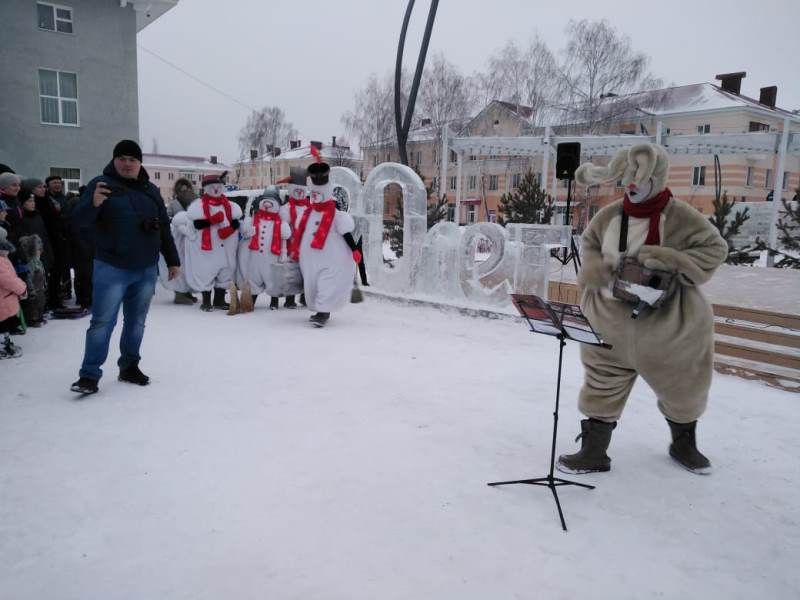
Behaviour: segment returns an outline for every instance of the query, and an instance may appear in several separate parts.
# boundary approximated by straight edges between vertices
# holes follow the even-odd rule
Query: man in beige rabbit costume
[[[668,421],[673,440],[668,453],[682,466],[695,473],[710,473],[710,461],[696,448],[695,425],[705,409],[713,368],[713,316],[711,306],[697,287],[708,280],[727,255],[727,245],[714,226],[695,208],[673,197],[666,185],[670,162],[662,146],[644,143],[618,152],[606,168],[584,163],[576,172],[577,183],[588,186],[622,179],[627,195],[600,210],[590,223],[582,237],[581,308],[611,349],[582,344],[581,355],[586,374],[579,400],[579,410],[588,418],[581,422],[581,449],[575,454],[559,456],[558,469],[575,474],[610,470],[610,460],[605,452],[637,376],[641,376],[655,392],[659,409]],[[670,273],[671,282],[660,305],[632,319],[633,304],[617,298],[613,292],[618,267],[625,257],[635,258],[642,267]]]

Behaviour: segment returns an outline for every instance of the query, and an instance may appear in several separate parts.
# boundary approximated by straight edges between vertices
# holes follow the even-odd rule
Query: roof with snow
[[[311,144],[281,152],[278,156],[264,156],[254,160],[260,162],[265,163],[274,161],[311,159],[313,156],[311,152]],[[333,146],[329,144],[323,144],[320,150],[320,156],[325,160],[335,160],[346,159],[356,161],[361,159],[353,153],[348,146]],[[253,162],[249,160],[242,160],[234,164],[248,163]]]
[[[439,133],[440,127],[435,125],[422,125],[414,128],[409,131],[407,143],[423,142],[428,141],[435,140]],[[461,133],[464,128],[472,119],[472,117],[462,117],[446,122],[451,131],[457,134]],[[394,133],[377,144],[367,144],[360,147],[363,149],[368,149],[378,147],[397,146],[397,138]]]
[[[611,117],[615,118],[651,116],[662,117],[691,113],[737,109],[748,109],[777,118],[789,117],[800,122],[800,115],[787,110],[762,104],[756,100],[747,96],[726,91],[715,85],[707,82],[666,88],[606,98],[598,109],[599,118]],[[561,119],[561,124],[580,123],[580,117],[574,113]]]
[[[156,154],[145,154],[143,156],[142,164],[147,168],[157,167],[182,171],[195,171],[199,170],[208,172],[230,170],[229,166],[222,163],[213,163],[208,159],[204,157],[178,155]]]

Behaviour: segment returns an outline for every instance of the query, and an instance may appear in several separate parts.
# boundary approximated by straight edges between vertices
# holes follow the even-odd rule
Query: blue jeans
[[[157,265],[135,270],[121,269],[95,259],[92,279],[93,289],[92,317],[86,336],[85,353],[79,376],[99,380],[102,375],[101,367],[106,360],[108,354],[110,339],[116,323],[120,307],[123,309],[123,326],[120,342],[120,357],[117,364],[122,369],[138,364],[140,357],[139,352],[144,332],[145,322],[150,303],[154,294],[157,275]]]

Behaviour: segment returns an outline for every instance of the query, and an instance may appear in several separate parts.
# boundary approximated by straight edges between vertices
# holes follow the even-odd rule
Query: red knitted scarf
[[[336,201],[332,199],[324,202],[316,203],[311,203],[311,209],[305,211],[297,228],[297,239],[301,240],[303,235],[312,211],[323,212],[322,219],[319,226],[312,239],[310,246],[315,249],[322,249],[325,243],[336,213]],[[296,260],[299,258],[299,240],[297,244],[293,249],[292,258]]]
[[[672,194],[668,187],[657,195],[641,203],[635,203],[631,202],[626,193],[623,203],[623,210],[626,215],[637,218],[649,218],[649,227],[647,236],[645,241],[645,245],[660,245],[659,223],[661,213],[671,198]]]
[[[218,234],[221,239],[226,239],[236,231],[229,225],[232,221],[232,213],[231,204],[225,196],[215,197],[204,194],[201,199],[203,212],[205,217],[212,225],[216,225],[222,222],[227,218],[228,225],[218,229]],[[203,228],[201,246],[202,250],[208,251],[212,251],[211,227]],[[224,212],[217,212],[211,215],[211,206],[217,207],[222,205]]]
[[[300,238],[302,236],[297,234],[296,226],[297,220],[297,208],[302,207],[306,208],[310,207],[310,198],[300,199],[296,199],[290,198],[288,202],[289,203],[290,217],[290,225],[292,229],[292,233],[288,243],[288,252],[296,261],[299,254]]]
[[[260,245],[259,239],[260,233],[260,227],[263,221],[273,221],[273,230],[270,250],[275,255],[279,255],[281,250],[281,240],[280,236],[281,220],[279,213],[273,213],[263,210],[257,210],[254,217],[254,223],[255,233],[250,242],[249,247],[252,250],[258,250]]]

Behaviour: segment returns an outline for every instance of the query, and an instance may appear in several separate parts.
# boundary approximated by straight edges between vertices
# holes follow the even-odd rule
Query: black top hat
[[[223,171],[222,173],[206,175],[202,177],[201,186],[204,186],[214,184],[225,184],[225,179],[227,175],[228,171]]]
[[[325,185],[329,182],[330,167],[326,162],[317,162],[309,165],[307,169],[307,173],[314,185]]]

